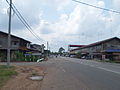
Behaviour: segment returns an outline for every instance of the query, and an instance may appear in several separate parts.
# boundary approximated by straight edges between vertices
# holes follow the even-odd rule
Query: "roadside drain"
[[[44,77],[42,76],[33,76],[29,77],[29,79],[35,81],[39,81],[43,80]]]

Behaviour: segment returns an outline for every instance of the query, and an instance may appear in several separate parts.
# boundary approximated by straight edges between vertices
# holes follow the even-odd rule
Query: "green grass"
[[[15,67],[11,66],[9,68],[5,65],[0,65],[0,89],[5,83],[6,82],[12,77],[10,76],[17,75],[17,72],[15,71]]]

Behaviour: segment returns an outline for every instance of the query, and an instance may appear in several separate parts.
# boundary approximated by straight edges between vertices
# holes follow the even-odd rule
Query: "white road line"
[[[95,67],[95,65],[90,65],[91,67]]]
[[[67,72],[63,69],[62,70],[63,72]]]
[[[103,70],[117,74],[120,74],[120,72],[119,71],[115,71],[105,68],[94,65],[87,64],[83,62],[78,62],[76,63],[80,63],[84,65],[97,68]],[[73,62],[75,62],[74,60]],[[99,62],[98,61],[98,63],[99,63]]]
[[[63,72],[67,72],[66,71],[61,65],[60,68]]]
[[[112,72],[118,74],[120,74],[120,72],[114,71],[106,68],[98,67],[97,68],[107,71]]]
[[[120,74],[120,72],[115,71],[105,68],[96,66],[94,65],[84,64],[82,65],[86,65],[92,67],[93,67],[104,70],[110,72],[118,74]]]

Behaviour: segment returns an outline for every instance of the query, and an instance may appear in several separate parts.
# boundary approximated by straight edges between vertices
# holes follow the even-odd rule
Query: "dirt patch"
[[[7,82],[5,86],[2,86],[4,87],[0,90],[40,90],[42,83],[42,81],[33,81],[28,78],[31,76],[40,75],[44,76],[45,74],[45,72],[46,68],[38,66],[16,66],[16,70],[18,73],[18,75],[13,77],[12,79]]]

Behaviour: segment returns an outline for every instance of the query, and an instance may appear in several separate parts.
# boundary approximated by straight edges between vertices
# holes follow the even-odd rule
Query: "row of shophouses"
[[[120,60],[120,39],[118,37],[115,37],[111,38],[101,41],[87,45],[79,45],[79,48],[71,49],[69,51],[69,55],[75,55],[73,56],[80,54],[81,58],[92,59],[107,60]]]
[[[18,37],[14,35],[11,35],[11,47],[10,45],[11,53],[11,61],[17,61],[17,57],[21,58],[24,57],[31,56],[31,55],[35,57],[41,57],[45,50],[43,49],[45,48],[44,44],[40,45],[36,44],[31,44],[31,42],[22,38]],[[2,61],[6,61],[7,59],[7,54],[8,40],[8,34],[4,32],[0,31],[0,63]]]

